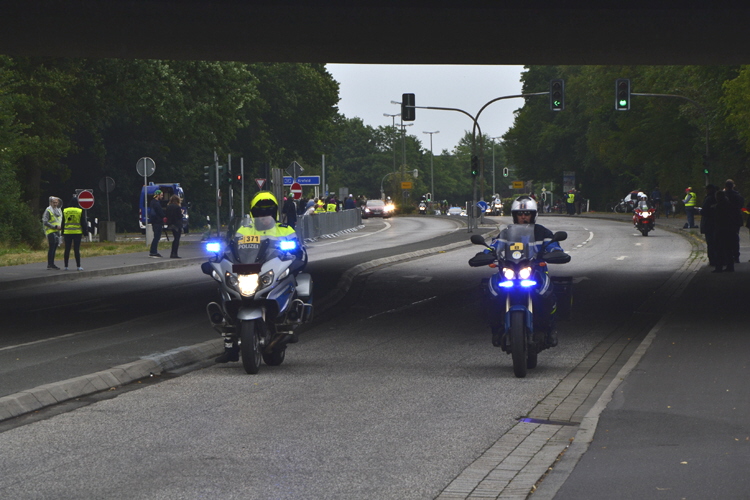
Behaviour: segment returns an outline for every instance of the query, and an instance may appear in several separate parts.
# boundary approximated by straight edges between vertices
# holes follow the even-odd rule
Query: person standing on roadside
[[[60,232],[62,224],[62,209],[61,211],[62,199],[50,195],[49,200],[49,205],[45,210],[42,219],[43,226],[45,231],[49,247],[47,259],[48,260],[47,267],[48,270],[59,270],[60,268],[55,265],[54,261],[57,248],[60,242]]]
[[[664,199],[664,206],[665,216],[668,218],[671,213],[673,215],[672,197],[669,191],[665,191],[663,199]]]
[[[290,192],[284,201],[282,208],[282,213],[286,219],[286,224],[294,230],[296,225],[297,219],[297,207],[294,198],[293,193]]]
[[[715,235],[716,251],[716,260],[714,273],[725,272],[733,272],[735,261],[733,255],[733,240],[735,233],[735,226],[733,220],[732,213],[734,209],[729,201],[725,191],[720,190],[716,192],[716,231]]]
[[[163,257],[158,253],[158,244],[161,238],[163,226],[166,215],[161,205],[161,201],[163,198],[163,194],[161,190],[157,189],[154,193],[153,197],[149,205],[149,217],[152,227],[154,235],[150,248],[149,256],[155,258],[159,258]]]
[[[182,258],[178,256],[178,252],[182,230],[182,216],[181,201],[179,195],[172,195],[166,209],[166,214],[168,229],[172,231],[173,237],[170,258]]]
[[[656,186],[652,191],[651,196],[651,200],[653,207],[657,214],[657,216],[659,212],[661,207],[661,192],[658,186]]]
[[[706,196],[704,199],[701,211],[700,233],[704,235],[706,242],[708,262],[710,266],[716,267],[718,261],[716,247],[716,195],[717,187],[711,183],[706,186]]]
[[[740,249],[740,244],[739,233],[740,229],[743,225],[742,210],[744,206],[744,199],[739,192],[735,189],[735,185],[732,179],[726,179],[724,190],[728,201],[732,209],[730,213],[730,220],[735,228],[735,236],[732,240],[731,245],[733,258],[735,263],[739,263]]]
[[[694,221],[695,206],[697,205],[697,197],[690,186],[685,191],[686,195],[683,201],[685,208],[687,219],[687,221],[683,227],[683,229],[697,228]]]
[[[85,212],[78,206],[78,200],[76,196],[73,196],[70,202],[70,206],[66,208],[62,212],[62,226],[61,228],[65,244],[64,257],[64,270],[68,270],[70,251],[73,247],[78,272],[82,271],[81,262],[80,246],[83,235],[88,235],[88,223]]]

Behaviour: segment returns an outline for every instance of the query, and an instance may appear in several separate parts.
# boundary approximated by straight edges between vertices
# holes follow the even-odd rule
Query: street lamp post
[[[439,131],[435,131],[431,132],[427,131],[422,132],[430,135],[430,140],[431,162],[431,201],[431,205],[435,198],[434,181],[433,158],[434,160],[433,147],[433,134],[439,133]]]
[[[492,194],[494,197],[494,195],[497,191],[496,192],[495,177],[495,144],[496,146],[495,140],[501,138],[501,136],[497,137],[490,137],[490,138],[493,142],[493,146],[492,167],[492,179],[493,183],[492,188]]]
[[[397,170],[396,169],[396,162],[395,141],[395,136],[394,138],[391,145],[393,153],[393,171]],[[385,118],[386,117],[391,117],[392,119],[392,127],[395,131],[395,117],[401,117],[400,113],[398,114],[390,114],[384,113]]]

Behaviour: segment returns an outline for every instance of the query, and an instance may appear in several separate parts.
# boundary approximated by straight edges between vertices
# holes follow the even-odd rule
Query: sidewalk
[[[186,266],[205,261],[208,255],[199,241],[190,241],[181,243],[179,253],[182,258],[178,259],[172,259],[167,256],[160,258],[152,258],[148,256],[148,249],[144,243],[143,252],[86,258],[82,259],[81,263],[84,271],[76,271],[75,260],[71,251],[70,262],[70,271],[63,271],[62,252],[58,250],[56,264],[62,268],[58,270],[48,270],[45,262],[39,263],[0,267],[0,291],[59,282],[102,276],[110,276]]]

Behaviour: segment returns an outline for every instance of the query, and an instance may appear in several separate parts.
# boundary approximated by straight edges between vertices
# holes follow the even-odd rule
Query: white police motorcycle
[[[271,217],[248,218],[233,220],[224,241],[211,241],[206,244],[206,249],[215,255],[201,265],[202,271],[217,282],[221,301],[208,303],[207,310],[210,322],[225,339],[225,346],[238,346],[244,369],[249,374],[257,374],[262,360],[269,366],[279,365],[284,361],[287,345],[297,341],[294,329],[303,323],[311,320],[313,313],[311,275],[301,272],[307,261],[307,254],[301,244],[295,239],[253,233],[253,227],[274,227],[276,221]]]

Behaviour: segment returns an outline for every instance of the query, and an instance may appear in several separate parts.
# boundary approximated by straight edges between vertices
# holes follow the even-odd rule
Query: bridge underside
[[[3,3],[0,13],[0,53],[11,55],[80,57],[139,58],[288,62],[426,64],[740,64],[750,62],[750,45],[747,41],[750,8],[701,7],[705,2],[656,0],[623,2],[626,8],[608,8],[616,2],[598,1],[603,8],[591,7],[592,2],[440,0],[362,2],[282,0],[271,1],[197,0],[19,0]]]

